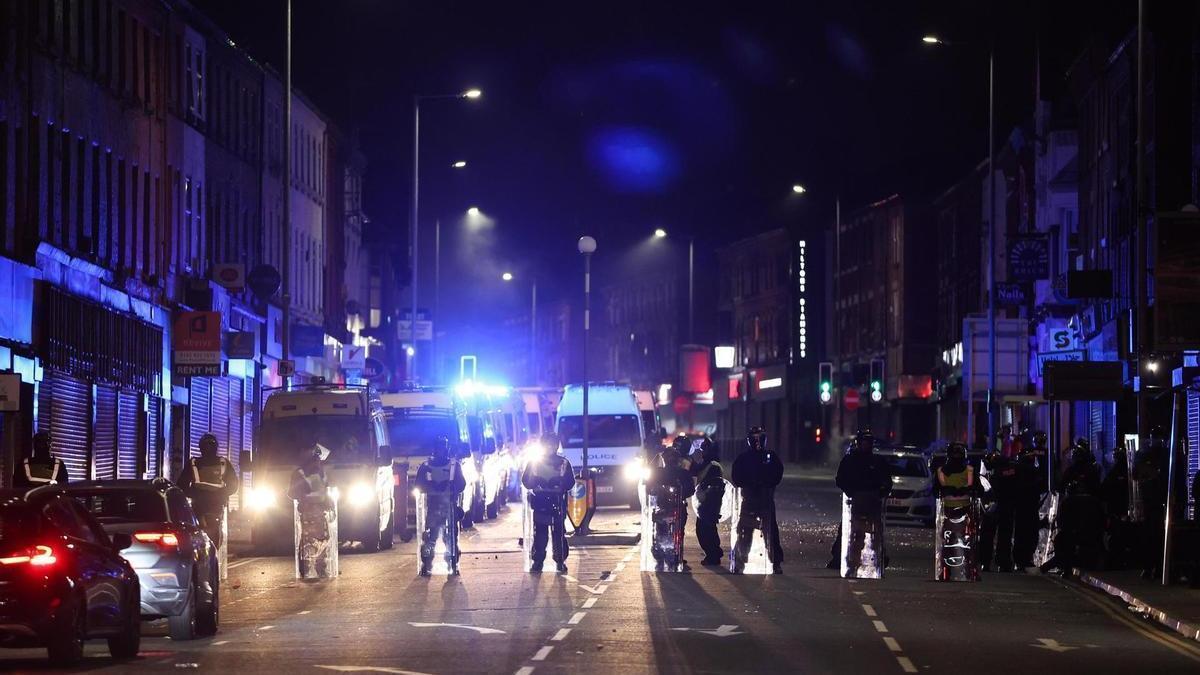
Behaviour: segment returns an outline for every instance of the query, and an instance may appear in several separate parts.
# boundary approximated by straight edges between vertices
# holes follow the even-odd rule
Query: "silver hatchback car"
[[[216,633],[219,620],[219,571],[216,551],[213,543],[202,529],[183,491],[168,480],[160,478],[151,481],[137,480],[112,480],[71,483],[57,489],[81,503],[101,524],[108,534],[123,533],[132,536],[132,546],[122,552],[137,573],[141,588],[141,612],[144,619],[168,619],[170,637],[179,641]]]
[[[935,516],[935,498],[933,494],[933,481],[928,459],[919,449],[905,446],[900,446],[878,450],[875,454],[887,463],[892,482],[892,490],[887,499],[885,506],[885,521],[892,523],[912,523],[932,527]]]

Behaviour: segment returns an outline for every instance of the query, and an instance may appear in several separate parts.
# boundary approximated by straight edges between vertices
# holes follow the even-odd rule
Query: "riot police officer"
[[[445,547],[445,561],[452,575],[459,574],[458,564],[459,552],[457,539],[459,514],[462,494],[466,487],[466,481],[458,462],[451,457],[449,439],[441,435],[433,443],[430,458],[419,466],[414,481],[414,486],[420,493],[424,508],[424,531],[420,533],[420,576],[429,576],[436,545],[440,538]]]
[[[781,545],[774,500],[774,489],[782,482],[783,464],[778,454],[768,450],[766,431],[761,427],[752,427],[746,438],[747,447],[734,462],[731,475],[731,483],[739,489],[741,499],[738,508],[738,520],[737,543],[733,552],[734,562],[731,572],[740,574],[748,558],[756,523],[762,527],[774,573],[782,573],[783,550]]]
[[[1058,534],[1055,540],[1055,553],[1052,559],[1043,564],[1043,570],[1058,568],[1065,574],[1069,574],[1072,567],[1078,565],[1088,566],[1096,563],[1102,547],[1102,511],[1099,499],[1101,479],[1095,458],[1086,439],[1079,438],[1070,452],[1071,463],[1064,471],[1057,490],[1062,500],[1058,520]]]
[[[570,461],[558,454],[560,444],[558,436],[553,433],[547,433],[541,438],[546,454],[534,458],[526,464],[521,481],[523,486],[530,491],[528,497],[532,515],[533,538],[530,553],[530,572],[541,572],[545,558],[547,541],[552,536],[552,551],[557,571],[564,574],[567,570],[566,561],[568,550],[565,533],[566,494],[576,484]]]
[[[981,519],[979,561],[981,570],[991,571],[993,561],[997,572],[1013,572],[1013,561],[1017,468],[1015,458],[1011,459],[996,451],[991,451],[985,456],[983,463],[986,473],[986,490],[983,495],[984,507]],[[1023,454],[1024,448],[1022,443],[1017,451]]]
[[[53,456],[51,437],[48,431],[39,431],[33,437],[32,455],[24,460],[14,475],[14,486],[32,489],[45,485],[60,485],[69,483],[68,472],[64,463],[59,459]]]
[[[1120,565],[1129,559],[1133,542],[1129,536],[1129,494],[1130,487],[1127,449],[1122,445],[1116,445],[1112,451],[1112,464],[1100,485],[1100,499],[1103,511],[1108,558],[1105,566]]]
[[[685,460],[679,450],[691,444],[686,437],[680,437],[671,447],[661,451],[652,463],[646,482],[647,497],[653,498],[653,510],[648,514],[651,520],[649,531],[651,532],[650,551],[655,562],[657,571],[668,569],[674,570],[686,564],[682,553],[683,535],[686,524],[686,500],[694,494],[695,488],[692,478],[684,464]]]
[[[726,485],[723,468],[719,461],[719,452],[715,442],[706,436],[701,443],[699,449],[692,453],[692,463],[691,470],[695,478],[695,493],[697,505],[697,521],[695,527],[698,544],[705,553],[700,565],[710,566],[720,565],[723,552],[717,530],[717,526],[721,518],[721,508],[725,493]]]
[[[229,498],[238,492],[240,481],[236,471],[226,458],[219,456],[218,439],[212,434],[204,434],[199,441],[200,456],[188,459],[177,482],[191,500],[193,508],[201,522],[202,527],[212,540],[216,548],[220,549],[224,543],[224,521]]]
[[[296,503],[296,573],[299,578],[320,577],[335,577],[338,573],[338,543],[336,533],[336,504],[330,496],[330,481],[324,469],[324,463],[330,453],[329,449],[319,444],[314,444],[309,457],[293,474],[289,485],[288,496]]]
[[[874,438],[870,431],[860,430],[857,434],[851,450],[840,462],[835,480],[837,486],[850,501],[851,532],[842,532],[843,537],[849,538],[845,564],[847,569],[847,576],[852,577],[857,574],[866,542],[867,529],[881,533],[883,526],[883,501],[892,488],[891,476],[887,465],[873,454]],[[886,557],[886,550],[876,552],[878,559]]]

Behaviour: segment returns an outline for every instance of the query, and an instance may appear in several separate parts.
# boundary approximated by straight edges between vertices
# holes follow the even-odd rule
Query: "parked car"
[[[26,493],[19,490],[0,490],[0,646],[18,648],[44,647],[51,661],[60,666],[72,665],[82,658],[84,640],[106,638],[113,659],[135,658],[140,648],[140,583],[132,565],[120,554],[133,543],[129,533],[109,534],[79,503],[51,489],[43,488]]]
[[[81,482],[53,489],[73,498],[93,515],[109,535],[126,534],[132,538],[132,545],[122,553],[137,573],[141,588],[141,611],[143,619],[167,618],[170,637],[175,640],[187,640],[217,632],[219,621],[219,572],[217,552],[214,544],[203,530],[182,489],[165,479],[150,480],[118,480]]]
[[[928,459],[920,449],[908,446],[893,446],[877,450],[876,454],[888,464],[892,478],[893,486],[885,505],[885,520],[890,523],[920,523],[930,528],[934,525],[935,503],[932,474]]]

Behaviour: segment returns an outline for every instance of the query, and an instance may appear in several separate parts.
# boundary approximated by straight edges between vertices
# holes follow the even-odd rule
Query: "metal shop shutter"
[[[1191,490],[1195,474],[1200,470],[1200,392],[1189,390],[1186,394],[1186,427],[1185,436],[1187,440],[1187,490]],[[1191,494],[1189,502],[1191,518],[1196,518],[1197,509],[1200,505],[1200,494]]]
[[[93,439],[93,461],[94,479],[103,480],[116,478],[117,436],[117,392],[115,388],[103,385],[95,385],[95,423]]]
[[[72,480],[84,480],[90,478],[89,445],[89,433],[91,429],[91,385],[83,380],[46,369],[44,378],[39,387],[38,400],[38,430],[48,430],[51,434],[54,453],[65,465]]]
[[[199,452],[199,439],[210,430],[210,417],[209,413],[210,397],[210,384],[207,378],[192,377],[190,385],[189,412],[189,456],[197,456]]]
[[[161,464],[163,444],[162,439],[162,399],[155,396],[147,395],[146,430],[147,440],[147,452],[145,470],[146,477],[158,477],[162,475]]]
[[[216,436],[220,455],[228,457],[231,451],[230,444],[230,413],[229,378],[216,378],[211,381],[211,413],[210,422],[211,432]]]
[[[140,477],[139,466],[142,462],[145,446],[142,420],[141,393],[135,392],[121,391],[118,396],[117,449],[117,477],[135,479]]]

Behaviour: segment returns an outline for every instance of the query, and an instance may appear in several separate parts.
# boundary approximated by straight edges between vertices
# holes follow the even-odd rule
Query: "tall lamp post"
[[[413,140],[413,173],[410,232],[410,269],[412,276],[412,306],[410,324],[412,346],[415,350],[416,344],[418,303],[419,215],[419,151],[420,107],[421,101],[445,99],[467,99],[474,100],[483,96],[480,89],[471,89],[464,92],[454,94],[414,95],[413,99],[414,115]],[[414,352],[409,378],[414,383],[417,378],[417,357]]]
[[[996,423],[996,377],[997,365],[996,342],[996,305],[995,300],[996,290],[995,267],[997,225],[996,220],[996,171],[994,163],[995,95],[994,80],[995,46],[993,40],[988,49],[988,192],[988,261],[986,267],[986,282],[988,290],[988,303],[987,307],[989,352],[988,367],[987,407],[988,425],[987,447],[991,448],[995,441]],[[931,45],[954,45],[958,44],[945,41],[934,35],[927,35],[921,38],[923,43]],[[968,380],[968,388],[974,384]]]
[[[281,361],[290,360],[291,314],[291,256],[292,238],[290,212],[291,149],[291,119],[292,115],[291,94],[292,10],[292,0],[286,0],[285,23],[284,97],[282,186],[283,194],[280,262],[281,290]],[[287,387],[291,376],[283,375],[282,384]]]
[[[532,379],[529,384],[537,384],[536,369],[536,331],[538,287],[536,278],[531,280],[531,302],[529,372]],[[512,282],[515,278],[514,274],[510,272],[505,272],[501,275],[501,279],[506,282]]]
[[[694,281],[695,276],[694,259],[694,251],[695,237],[689,234],[688,241],[688,344],[694,343],[694,314],[695,304]],[[662,228],[657,228],[654,232],[654,237],[658,239],[666,238],[668,234],[666,230]]]
[[[577,536],[589,534],[589,526],[595,510],[593,494],[593,485],[588,466],[590,425],[589,412],[589,393],[590,385],[588,371],[588,357],[590,338],[591,272],[591,257],[597,249],[597,242],[592,236],[583,236],[578,241],[577,247],[584,259],[584,296],[582,368],[583,372],[583,386],[582,409],[583,425],[581,457],[581,476],[585,482],[586,488],[587,509],[580,525],[576,531]]]

